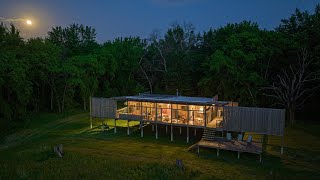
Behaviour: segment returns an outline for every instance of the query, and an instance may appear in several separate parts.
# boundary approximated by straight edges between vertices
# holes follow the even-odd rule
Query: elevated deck
[[[247,142],[243,141],[231,140],[227,140],[224,138],[215,138],[215,139],[211,141],[201,139],[197,144],[198,147],[202,147],[218,149],[225,150],[240,152],[246,152],[256,154],[261,154],[262,152],[262,143],[254,142],[249,143],[251,144],[247,144]]]

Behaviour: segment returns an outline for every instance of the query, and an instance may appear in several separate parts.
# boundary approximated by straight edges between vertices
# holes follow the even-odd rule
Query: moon
[[[32,25],[32,21],[28,19],[27,18],[26,23],[27,25],[31,26]]]

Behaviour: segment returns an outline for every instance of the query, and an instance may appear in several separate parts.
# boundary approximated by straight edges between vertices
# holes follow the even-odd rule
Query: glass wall
[[[157,121],[161,121],[169,123],[171,123],[171,106],[170,104],[158,103],[157,104]]]
[[[128,109],[127,107],[128,112],[126,113],[136,115],[141,115],[141,102],[132,101],[128,101]]]
[[[175,124],[188,124],[188,118],[187,120],[188,114],[188,105],[174,104],[172,104],[172,123]]]
[[[143,120],[154,121],[156,118],[156,110],[155,103],[149,102],[142,102],[142,114]]]
[[[205,114],[204,106],[200,106],[190,105],[189,108],[189,125],[204,126],[205,122],[204,124],[204,112]]]
[[[194,105],[174,104],[160,103],[148,102],[144,102],[128,101],[128,113],[135,115],[142,115],[143,120],[154,121],[160,121],[165,123],[180,124],[199,126],[203,126],[211,122],[217,115],[219,113],[217,108],[214,106],[200,106]]]

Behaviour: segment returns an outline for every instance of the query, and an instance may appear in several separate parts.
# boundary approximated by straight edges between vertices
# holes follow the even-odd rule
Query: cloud
[[[24,21],[27,19],[19,18],[8,18],[0,17],[0,21],[3,22],[19,22]]]

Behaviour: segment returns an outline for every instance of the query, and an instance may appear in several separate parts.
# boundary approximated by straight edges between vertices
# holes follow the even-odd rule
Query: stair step
[[[210,141],[215,139],[216,131],[215,129],[208,128],[204,129],[204,130],[203,134],[202,139],[207,140],[209,140]]]

